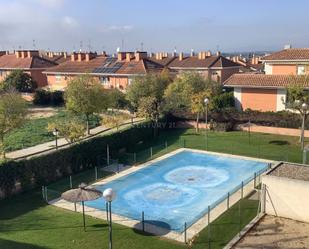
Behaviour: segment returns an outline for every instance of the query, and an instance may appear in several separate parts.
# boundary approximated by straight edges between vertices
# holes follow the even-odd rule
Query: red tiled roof
[[[265,87],[284,88],[288,87],[289,85],[297,82],[297,77],[299,77],[301,83],[304,84],[304,87],[309,87],[309,78],[307,79],[303,77],[299,76],[283,75],[276,75],[254,74],[250,74],[246,73],[248,74],[235,74],[233,75],[224,82],[224,86],[236,87],[237,86],[242,87],[240,86],[249,87],[253,87],[253,88],[257,87],[261,88]]]
[[[222,56],[213,56],[207,57],[204,59],[200,59],[196,56],[187,56],[189,57],[184,57],[180,62],[179,57],[177,57],[168,64],[168,67],[173,68],[217,68],[236,67],[240,67],[240,65]]]
[[[71,74],[78,73],[88,73],[107,74],[111,75],[116,74],[144,74],[148,72],[155,72],[163,70],[163,66],[147,59],[142,59],[139,61],[132,59],[129,63],[125,60],[121,61],[118,61],[117,58],[113,58],[104,56],[98,56],[88,61],[84,60],[80,62],[76,61],[67,61],[57,66],[50,68],[45,71],[47,73],[73,73]],[[104,72],[100,72],[99,68],[111,69],[118,65],[117,70],[113,71],[114,70]],[[105,64],[110,63],[107,65]]]
[[[4,55],[0,57],[0,68],[3,69],[31,69],[42,68],[42,69],[54,66],[56,64],[46,59],[37,56],[22,58],[17,58],[15,54],[10,54],[8,55]]]
[[[262,60],[268,61],[269,60],[309,60],[309,48],[293,48],[289,49],[285,49],[274,53],[269,55],[262,58]]]

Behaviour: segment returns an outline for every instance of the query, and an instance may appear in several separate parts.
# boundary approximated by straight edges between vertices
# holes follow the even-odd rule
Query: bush
[[[35,93],[33,103],[37,105],[48,105],[59,106],[64,104],[64,99],[63,92],[61,91],[50,91],[42,89],[39,89],[35,91]]]
[[[227,92],[216,96],[215,95],[213,99],[214,109],[218,110],[226,108],[230,108],[234,106],[234,96],[233,92]]]
[[[34,188],[38,186],[46,185],[63,177],[80,172],[93,167],[96,166],[98,156],[106,155],[106,146],[109,145],[111,158],[116,154],[117,154],[120,148],[129,148],[133,146],[138,142],[142,140],[149,140],[152,136],[152,131],[151,126],[146,125],[143,127],[136,127],[112,134],[87,140],[63,149],[40,156],[18,161],[11,161],[3,162],[0,166],[0,191],[7,197],[13,194],[16,188],[16,184],[20,183],[22,191]]]
[[[29,74],[25,73],[21,70],[14,70],[5,78],[4,83],[4,89],[8,89],[13,88],[20,92],[27,93],[32,93],[37,87],[37,83],[32,78]]]

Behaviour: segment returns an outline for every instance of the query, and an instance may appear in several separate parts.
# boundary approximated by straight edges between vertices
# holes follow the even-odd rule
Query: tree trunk
[[[90,135],[89,122],[89,116],[87,113],[86,118],[86,125],[87,135]]]
[[[196,133],[199,133],[199,113],[197,113],[196,124]]]
[[[4,142],[4,137],[3,133],[0,137],[0,141],[2,149],[2,158],[5,159],[6,159],[6,156]]]

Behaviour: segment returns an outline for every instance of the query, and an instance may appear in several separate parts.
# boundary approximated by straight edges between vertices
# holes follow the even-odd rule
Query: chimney
[[[192,58],[195,54],[193,49],[191,49],[190,57],[191,56]]]
[[[16,58],[20,58],[21,56],[21,55],[20,51],[15,51]]]
[[[77,54],[73,52],[71,55],[71,61],[73,62],[77,60]]]
[[[199,52],[198,57],[199,60],[203,60],[206,59],[206,52]]]
[[[129,62],[131,61],[132,55],[130,52],[127,52],[126,55],[126,61]]]
[[[118,61],[121,61],[125,59],[126,57],[126,53],[124,52],[118,52]]]
[[[80,62],[84,60],[85,60],[85,54],[83,53],[78,53],[78,62]]]
[[[27,55],[26,55],[25,51],[21,51],[20,54],[21,52],[21,58],[26,58]]]
[[[219,51],[217,51],[216,56],[221,56],[221,52]]]
[[[88,52],[90,53],[86,53],[85,56],[85,61],[89,62],[90,60],[96,57],[96,53]]]
[[[63,52],[62,54],[65,59],[67,58],[67,52]]]
[[[179,61],[182,61],[183,59],[183,53],[181,51],[179,54]]]
[[[207,51],[206,53],[206,57],[211,57],[212,56],[211,51]]]
[[[284,46],[284,50],[289,49],[293,48],[292,47],[292,45],[290,44],[288,44]]]
[[[107,57],[106,51],[102,51],[101,54],[102,56]]]
[[[153,53],[151,52],[150,51],[149,57],[152,58],[153,57]]]
[[[146,59],[147,57],[147,52],[136,52],[135,55],[135,60],[138,61],[143,60],[141,59]]]

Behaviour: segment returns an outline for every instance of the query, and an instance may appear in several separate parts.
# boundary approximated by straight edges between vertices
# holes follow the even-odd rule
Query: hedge
[[[299,114],[287,111],[275,112],[262,112],[250,110],[243,111],[239,111],[234,108],[230,108],[217,111],[209,112],[208,118],[209,122],[222,123],[228,123],[229,127],[249,122],[259,125],[278,127],[289,128],[293,128],[298,129],[301,125],[301,119]],[[175,122],[178,121],[191,120],[195,120],[195,115],[187,112],[174,112],[168,117]],[[306,129],[309,129],[309,118],[305,122]],[[204,121],[204,114],[201,121]]]
[[[132,128],[112,134],[94,138],[51,153],[18,161],[11,161],[3,162],[0,166],[0,191],[6,198],[16,192],[16,186],[19,182],[21,188],[20,191],[32,189],[38,186],[46,185],[59,179],[66,176],[80,172],[93,167],[97,164],[97,160],[98,156],[106,155],[106,146],[109,145],[111,152],[111,154],[116,153],[123,148],[128,148],[141,141],[152,138],[152,129],[148,125],[144,126],[136,126]]]
[[[35,92],[33,102],[36,105],[45,105],[60,106],[64,104],[64,100],[63,91],[51,91],[43,89],[37,89]]]

